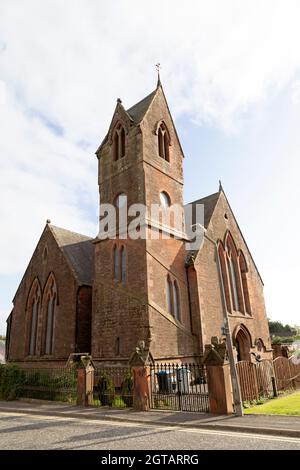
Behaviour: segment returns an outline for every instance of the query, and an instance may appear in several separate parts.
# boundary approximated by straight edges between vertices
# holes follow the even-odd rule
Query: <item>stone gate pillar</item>
[[[208,389],[210,408],[210,413],[221,414],[229,414],[233,413],[233,400],[231,379],[229,363],[227,359],[227,355],[226,344],[219,342],[218,338],[214,337],[212,339],[212,344],[205,345],[205,350],[203,362],[206,366],[207,374]]]
[[[129,361],[129,365],[131,366],[133,373],[133,405],[136,410],[143,411],[149,411],[150,405],[151,393],[150,380],[151,369],[150,371],[150,364],[154,362],[151,354],[148,348],[145,347],[145,341],[139,341],[137,346]]]
[[[88,406],[92,404],[93,400],[94,375],[94,367],[91,356],[81,356],[77,366],[77,406]]]

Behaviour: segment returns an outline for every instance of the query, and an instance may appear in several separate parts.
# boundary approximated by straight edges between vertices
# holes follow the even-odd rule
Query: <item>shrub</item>
[[[105,405],[112,406],[115,396],[115,388],[112,380],[110,376],[104,373],[100,376],[100,378],[96,387],[96,391],[98,392],[98,396],[101,403],[105,406]]]
[[[243,408],[247,409],[257,405],[260,405],[265,403],[274,397],[266,397],[262,396],[257,399],[250,400],[246,401],[243,402]]]
[[[117,395],[118,396],[115,396],[112,403],[112,407],[119,408],[126,408],[127,406],[125,402],[123,401],[122,397]]]
[[[102,404],[100,400],[98,399],[100,398],[93,398],[93,400],[92,405],[94,406],[98,406],[98,407],[102,406]]]
[[[282,342],[281,337],[275,336],[276,337],[272,338],[272,344],[281,344]]]
[[[288,337],[284,337],[276,336],[272,339],[272,344],[291,344],[296,340],[297,336]]]
[[[25,374],[17,365],[0,365],[0,398],[7,400],[13,400],[19,397],[22,391],[22,387],[25,382]]]

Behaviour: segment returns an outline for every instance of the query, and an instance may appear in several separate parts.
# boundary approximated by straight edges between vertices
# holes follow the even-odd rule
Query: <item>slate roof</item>
[[[194,206],[198,204],[203,204],[204,206],[204,227],[207,228],[209,224],[215,208],[221,192],[217,192],[197,200],[190,203]],[[195,222],[194,219],[194,211],[193,214],[193,223]]]
[[[153,99],[156,93],[157,89],[155,89],[155,90],[143,99],[127,110],[126,111],[133,120],[135,125],[137,125],[141,122]]]
[[[157,91],[157,87],[154,91],[137,103],[127,110],[125,110],[125,111],[135,126],[139,125],[146,113]],[[107,132],[107,133],[103,140],[99,146],[96,152],[96,156],[97,155],[102,146],[106,143],[108,138],[109,132]]]
[[[80,234],[58,227],[52,225],[48,225],[53,234],[60,248],[64,254],[79,283],[85,285],[92,285],[94,276],[94,248],[93,239],[87,236]]]

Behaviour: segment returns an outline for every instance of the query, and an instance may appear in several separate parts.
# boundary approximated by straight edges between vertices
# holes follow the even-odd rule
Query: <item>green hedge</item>
[[[14,365],[0,365],[0,398],[6,400],[13,400],[19,397],[21,393],[22,389],[25,382],[25,374],[18,366]]]
[[[293,342],[297,340],[298,337],[297,336],[293,337],[284,337],[274,336],[276,337],[272,338],[272,344],[291,344],[291,346]]]
[[[13,400],[19,397],[33,398],[60,401],[64,401],[73,402],[76,398],[77,394],[76,389],[77,379],[74,370],[61,370],[57,371],[53,370],[34,370],[30,369],[25,371],[14,365],[8,364],[0,366],[0,399],[9,400]]]

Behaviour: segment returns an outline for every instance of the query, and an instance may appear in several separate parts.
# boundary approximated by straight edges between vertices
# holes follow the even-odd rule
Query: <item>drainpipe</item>
[[[186,276],[187,284],[188,296],[189,314],[191,330],[191,333],[194,334],[193,323],[192,314],[191,297],[190,288],[189,275],[188,271],[189,269],[189,265],[187,262],[185,265]]]

